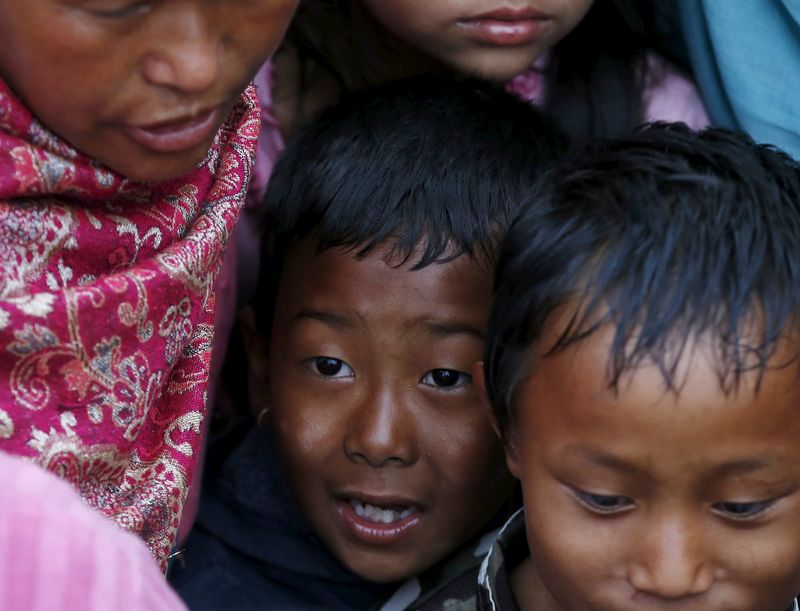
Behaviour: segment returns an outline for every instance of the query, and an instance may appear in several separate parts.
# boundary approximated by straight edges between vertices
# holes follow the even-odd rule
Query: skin
[[[202,142],[178,151],[154,151],[131,138],[129,128],[188,118],[208,109],[218,109],[215,122],[218,128],[256,71],[278,45],[299,0],[4,0],[0,5],[0,74],[42,123],[84,153],[128,177],[144,181],[159,181],[183,175],[204,159],[217,129],[213,128]]]
[[[412,272],[412,264],[386,261],[383,247],[361,259],[337,249],[315,254],[314,243],[305,242],[290,254],[281,279],[268,362],[263,361],[266,350],[249,350],[255,383],[269,397],[271,418],[290,485],[304,515],[333,554],[354,573],[374,582],[403,580],[424,570],[461,545],[485,525],[507,497],[513,481],[506,470],[501,447],[468,372],[483,352],[491,288],[489,274],[468,256]],[[353,497],[368,501],[394,499],[393,505],[418,507],[415,525],[397,540],[382,544],[363,540],[347,526],[344,511]],[[329,357],[321,368],[318,357]]]
[[[526,528],[531,557],[516,569],[511,581],[524,611],[663,609],[676,610],[783,611],[800,589],[800,426],[797,413],[800,384],[796,364],[787,366],[789,348],[776,355],[757,392],[755,374],[747,375],[736,393],[722,393],[709,352],[700,342],[682,356],[677,374],[683,383],[677,395],[665,390],[662,375],[654,366],[642,366],[625,376],[617,393],[608,388],[606,364],[613,333],[607,328],[553,356],[537,359],[534,372],[521,384],[509,435],[508,466],[521,481],[526,510]]]
[[[378,23],[402,42],[456,71],[498,81],[505,81],[525,70],[544,52],[551,48],[578,24],[592,5],[591,0],[360,0],[365,9]],[[469,34],[465,24],[475,17],[502,8],[521,9],[534,9],[547,16],[541,23],[541,30],[533,41],[518,46],[501,46],[475,40]]]

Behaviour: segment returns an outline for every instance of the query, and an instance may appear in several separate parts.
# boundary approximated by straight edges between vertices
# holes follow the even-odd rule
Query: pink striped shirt
[[[83,503],[74,489],[61,479],[22,459],[0,452],[0,609],[19,611],[185,611],[186,607],[169,587],[144,543]]]

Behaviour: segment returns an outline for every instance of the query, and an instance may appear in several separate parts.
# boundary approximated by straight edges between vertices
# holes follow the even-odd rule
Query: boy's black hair
[[[668,390],[680,392],[675,368],[686,347],[697,337],[710,337],[720,386],[726,393],[737,390],[742,374],[753,369],[761,378],[781,339],[800,317],[800,166],[785,154],[769,146],[757,145],[747,135],[714,128],[696,134],[681,124],[655,124],[628,137],[591,143],[571,155],[540,180],[528,208],[511,227],[499,258],[485,359],[486,388],[502,430],[511,424],[517,387],[535,368],[534,358],[543,358],[589,336],[604,324],[616,329],[607,364],[610,388],[616,388],[621,376],[648,360],[659,367]],[[540,346],[534,356],[531,345],[542,337],[544,325],[560,306],[566,306],[567,325],[553,345]]]
[[[332,247],[351,248],[355,256],[363,256],[385,241],[401,262],[413,257],[416,269],[466,253],[491,267],[497,245],[544,166],[565,151],[566,140],[543,114],[494,85],[471,79],[428,75],[398,81],[348,95],[342,103],[325,111],[286,148],[270,179],[264,203],[262,262],[256,305],[259,332],[268,337],[281,270],[287,253],[301,240],[312,235],[321,250]]]

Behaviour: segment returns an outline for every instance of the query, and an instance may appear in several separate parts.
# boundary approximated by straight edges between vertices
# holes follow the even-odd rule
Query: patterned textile
[[[245,93],[220,130],[205,160],[186,176],[160,184],[134,183],[92,161],[39,124],[0,80],[0,450],[23,456],[74,484],[86,503],[142,537],[163,568],[171,548],[197,457],[213,336],[214,284],[224,246],[238,216],[248,184],[259,127],[258,103],[252,88]]]

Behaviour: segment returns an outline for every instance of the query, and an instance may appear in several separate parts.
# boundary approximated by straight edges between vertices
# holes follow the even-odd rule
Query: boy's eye
[[[712,507],[714,512],[727,518],[737,520],[746,520],[758,517],[773,505],[775,500],[770,500],[751,502],[717,502]]]
[[[351,367],[344,361],[331,357],[320,356],[309,359],[309,365],[313,368],[315,372],[322,376],[327,377],[338,378],[353,377],[354,373]]]
[[[141,0],[143,1],[121,2],[111,2],[97,3],[96,8],[90,8],[91,12],[100,17],[112,19],[121,19],[142,12],[148,8],[150,4],[150,0]]]
[[[471,382],[471,375],[462,372],[450,369],[433,369],[425,374],[421,380],[422,384],[447,389],[454,389],[459,388]]]
[[[634,505],[633,501],[628,497],[617,495],[609,495],[597,494],[573,488],[572,491],[577,500],[592,512],[606,514],[613,514],[622,512],[631,509]]]

